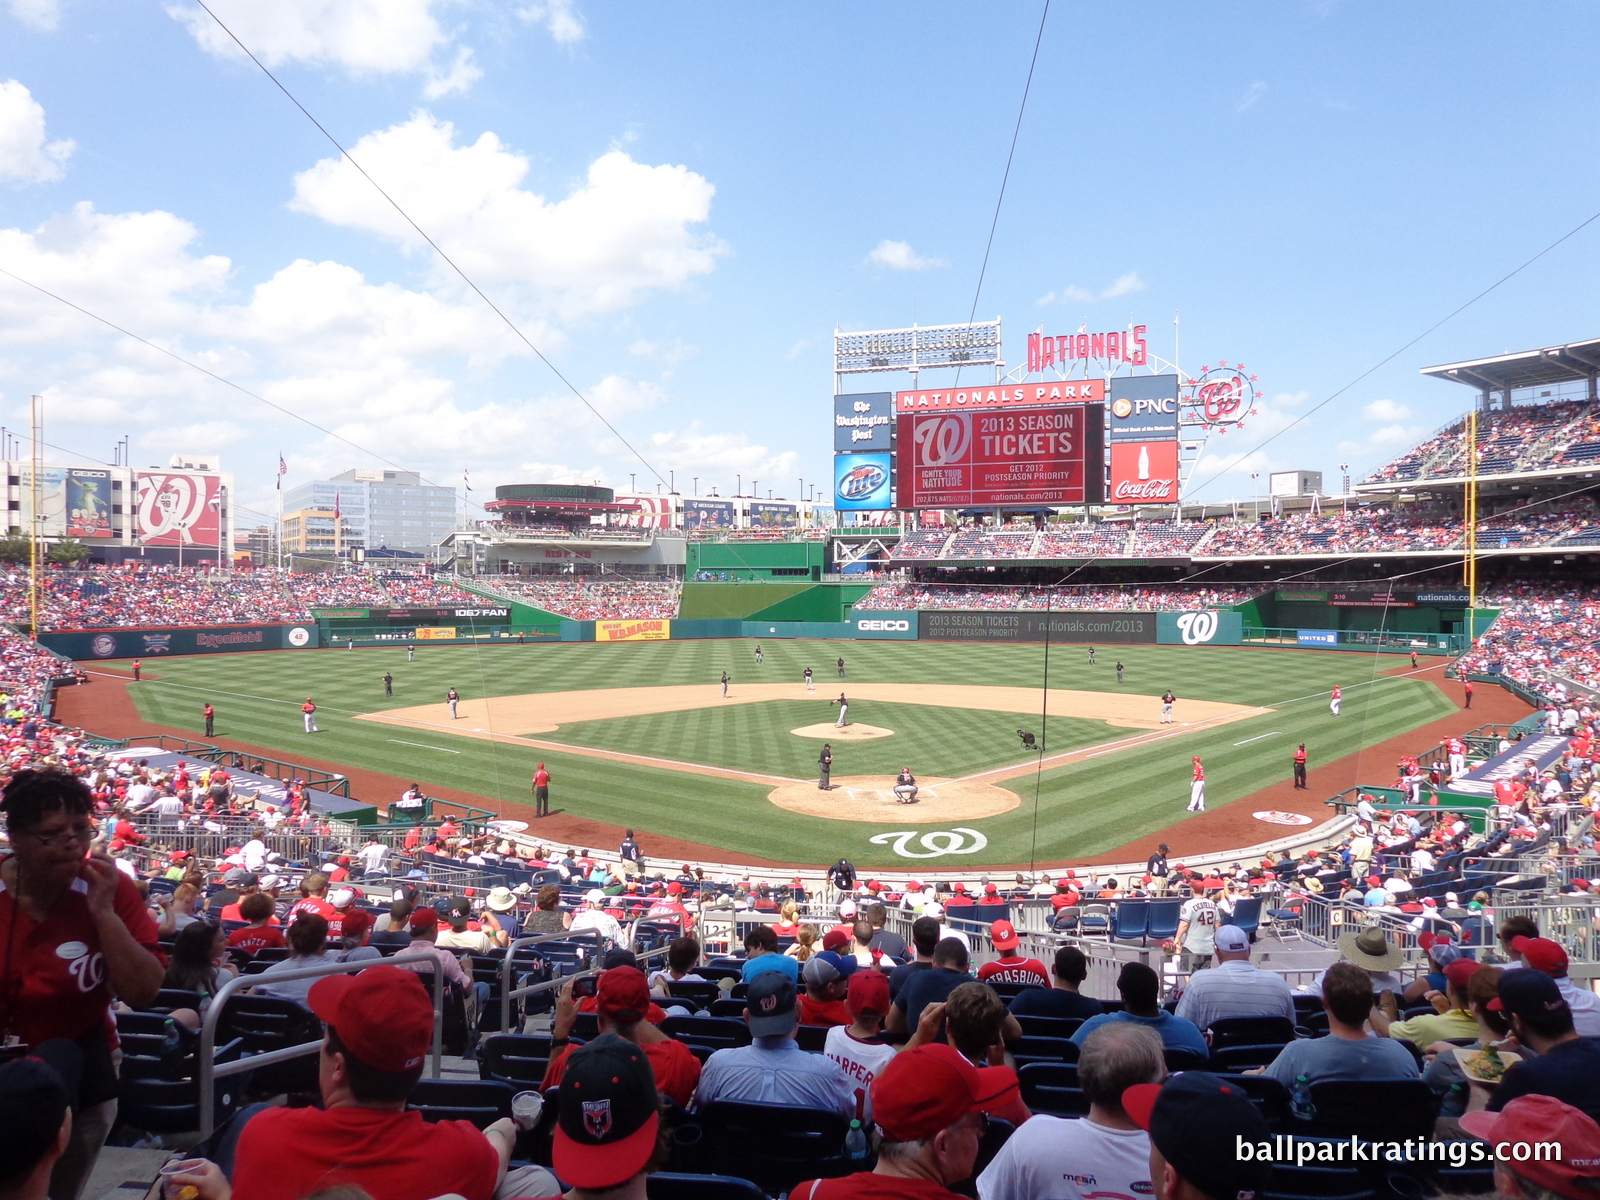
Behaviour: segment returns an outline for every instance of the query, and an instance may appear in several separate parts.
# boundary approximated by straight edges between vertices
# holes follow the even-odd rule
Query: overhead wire
[[[239,48],[340,154],[374,189],[461,280],[552,373],[659,482],[668,483],[666,479],[527,335],[445,251],[333,135],[203,0],[195,1]]]

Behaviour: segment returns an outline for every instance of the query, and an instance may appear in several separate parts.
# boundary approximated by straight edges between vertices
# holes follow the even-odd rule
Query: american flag
[[[281,490],[281,478],[287,474],[287,465],[280,451],[279,460],[276,475],[277,475],[276,486],[278,490]]]

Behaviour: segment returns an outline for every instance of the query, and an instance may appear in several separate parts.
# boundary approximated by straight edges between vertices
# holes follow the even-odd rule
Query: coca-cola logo
[[[1118,480],[1113,490],[1113,498],[1117,500],[1150,499],[1167,498],[1175,492],[1176,479],[1151,478],[1146,480]]]

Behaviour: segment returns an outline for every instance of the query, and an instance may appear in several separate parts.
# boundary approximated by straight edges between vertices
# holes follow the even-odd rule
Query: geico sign
[[[910,624],[908,620],[900,620],[864,619],[857,622],[858,631],[868,632],[872,631],[893,632],[909,632]]]

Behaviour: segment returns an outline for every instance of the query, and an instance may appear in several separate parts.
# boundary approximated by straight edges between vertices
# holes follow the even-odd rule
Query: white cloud
[[[470,276],[481,283],[520,286],[538,292],[543,305],[571,315],[612,310],[635,303],[645,290],[677,287],[712,269],[725,248],[717,238],[694,230],[708,219],[714,185],[684,166],[640,164],[618,149],[591,162],[585,181],[557,202],[519,187],[529,168],[528,158],[507,149],[491,131],[470,145],[456,146],[454,126],[423,111],[405,123],[365,136],[352,149],[352,154]],[[293,207],[338,225],[366,230],[395,241],[409,252],[427,250],[414,231],[347,162],[330,157],[296,176]]]
[[[52,32],[59,26],[60,8],[59,0],[9,0],[9,7],[14,18],[25,25],[41,32]]]
[[[434,51],[449,41],[432,13],[441,0],[276,0],[268,5],[255,0],[210,0],[210,7],[247,48],[270,67],[296,63],[338,66],[353,74],[411,73],[426,69]],[[171,5],[168,14],[183,22],[203,49],[219,58],[242,58],[244,53],[222,27],[200,8]]]
[[[866,261],[870,264],[894,270],[917,271],[941,268],[947,265],[943,260],[918,255],[908,242],[884,239],[868,255]]]
[[[812,337],[800,339],[793,343],[785,353],[786,360],[793,361],[801,357],[819,345],[820,339]]]
[[[1037,304],[1044,305],[1092,302],[1097,299],[1112,299],[1147,291],[1147,286],[1136,272],[1129,272],[1120,276],[1111,284],[1096,294],[1089,290],[1076,285],[1070,285],[1062,289],[1050,292],[1039,298]]]
[[[526,21],[543,26],[557,44],[569,44],[582,40],[586,35],[586,27],[572,0],[543,0],[543,2],[531,3],[517,9],[517,15]]]
[[[1268,89],[1268,84],[1264,81],[1257,80],[1250,84],[1243,96],[1235,107],[1235,112],[1242,113],[1257,104],[1263,97]]]
[[[700,352],[699,348],[675,338],[669,341],[637,340],[628,347],[628,352],[632,355],[670,368],[698,356]]]
[[[1199,458],[1191,478],[1202,484],[1216,475],[1235,477],[1233,486],[1237,487],[1237,477],[1244,477],[1246,485],[1250,482],[1248,477],[1252,472],[1261,474],[1259,485],[1264,495],[1266,491],[1266,476],[1273,471],[1283,469],[1281,464],[1270,458],[1263,449],[1229,455],[1209,449]]]
[[[73,152],[76,144],[71,140],[46,141],[44,109],[32,96],[28,88],[14,78],[0,83],[0,178],[26,183],[50,182],[63,178],[63,165]]]
[[[1310,399],[1311,395],[1310,391],[1299,391],[1291,393],[1277,393],[1272,398],[1272,403],[1279,407],[1295,407]]]
[[[1363,440],[1344,441],[1339,444],[1339,453],[1358,457],[1364,453],[1382,452],[1384,457],[1391,457],[1393,451],[1409,448],[1425,436],[1426,430],[1419,426],[1407,426],[1397,421],[1374,430]]]
[[[1386,398],[1377,400],[1365,406],[1362,411],[1367,420],[1377,422],[1396,422],[1403,421],[1411,417],[1412,413],[1409,407]]]
[[[725,490],[731,491],[735,474],[742,476],[747,487],[753,479],[767,479],[775,494],[785,490],[782,482],[797,477],[799,457],[792,451],[775,452],[765,445],[752,443],[747,435],[736,433],[707,433],[700,422],[695,421],[685,430],[660,430],[651,436],[649,457],[663,470],[670,467],[681,477],[691,473],[700,475],[702,493],[708,490],[713,479]]]
[[[449,69],[441,72],[436,68],[430,68],[429,80],[424,89],[425,97],[432,100],[457,92],[465,92],[483,76],[483,72],[473,61],[472,48],[460,47]]]

